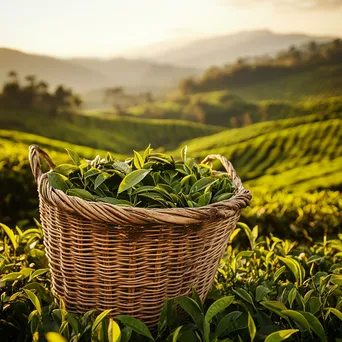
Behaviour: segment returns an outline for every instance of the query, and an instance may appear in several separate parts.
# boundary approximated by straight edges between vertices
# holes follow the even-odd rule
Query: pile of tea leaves
[[[181,150],[181,159],[175,161],[172,156],[162,153],[155,153],[149,145],[142,154],[135,151],[133,157],[123,161],[116,160],[109,152],[105,159],[97,156],[92,160],[85,160],[72,150],[67,150],[73,164],[60,164],[47,174],[51,187],[64,191],[67,195],[80,197],[84,200],[106,202],[116,205],[152,208],[199,207],[229,199],[234,193],[234,187],[227,173],[215,171],[210,164],[197,164],[194,159],[187,157],[187,146]]]

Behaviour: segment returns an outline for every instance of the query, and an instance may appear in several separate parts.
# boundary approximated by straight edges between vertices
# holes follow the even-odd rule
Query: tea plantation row
[[[231,237],[226,253],[221,261],[212,291],[203,305],[194,290],[191,297],[181,297],[166,302],[157,327],[150,329],[141,322],[129,316],[121,315],[110,318],[110,309],[103,312],[91,311],[83,315],[67,312],[62,301],[54,298],[50,288],[50,276],[42,243],[42,232],[39,226],[22,231],[18,227],[14,231],[2,224],[0,228],[0,271],[2,275],[0,282],[0,335],[3,341],[101,341],[120,342],[131,341],[179,341],[183,342],[202,341],[206,342],[233,341],[263,341],[270,342],[286,340],[293,341],[341,341],[342,315],[342,236],[332,240],[326,235],[313,244],[305,245],[286,239],[282,240],[273,235],[259,236],[258,227],[251,229],[241,222]],[[186,318],[177,314],[175,310],[176,304],[189,314]]]

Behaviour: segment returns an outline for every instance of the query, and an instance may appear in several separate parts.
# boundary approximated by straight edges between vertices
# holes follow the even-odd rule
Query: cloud
[[[244,7],[252,5],[254,6],[259,4],[269,4],[276,8],[280,7],[284,8],[285,7],[304,10],[315,10],[334,9],[342,7],[342,0],[218,0],[218,4],[223,5],[231,5],[235,6]]]

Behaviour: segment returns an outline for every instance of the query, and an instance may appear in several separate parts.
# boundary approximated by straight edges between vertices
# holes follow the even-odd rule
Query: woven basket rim
[[[51,171],[43,173],[41,171],[39,159],[33,157],[32,152],[39,152],[36,145],[30,146],[30,161],[32,170],[37,182],[38,187],[38,191],[43,200],[51,205],[65,210],[71,214],[75,214],[93,220],[98,220],[121,225],[143,225],[156,223],[157,224],[163,223],[167,224],[182,225],[201,224],[205,221],[222,218],[230,217],[230,211],[236,212],[247,206],[252,197],[250,191],[244,188],[240,179],[236,173],[231,163],[225,158],[219,155],[209,155],[203,162],[211,161],[218,158],[222,163],[235,188],[233,196],[226,200],[204,206],[198,207],[156,208],[151,208],[120,206],[105,202],[90,201],[74,196],[70,196],[60,190],[52,188],[48,181],[48,175]],[[51,170],[53,167],[49,163]],[[38,170],[38,174],[34,173]]]

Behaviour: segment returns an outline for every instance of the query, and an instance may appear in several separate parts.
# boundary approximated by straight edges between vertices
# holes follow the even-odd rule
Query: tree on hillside
[[[179,89],[181,93],[185,95],[186,94],[192,93],[194,90],[194,79],[190,77],[189,77],[182,80],[181,81],[179,85]]]
[[[114,87],[110,88],[105,89],[104,103],[110,103],[114,110],[115,114],[120,115],[127,115],[126,111],[129,107],[137,104],[137,100],[135,96],[128,94],[126,94],[123,87]]]
[[[342,62],[342,43],[341,39],[336,39],[330,42],[319,44],[312,42],[304,49],[300,49],[295,46],[291,46],[287,51],[282,51],[277,54],[275,58],[256,58],[253,60],[241,58],[237,60],[235,64],[221,67],[212,67],[205,71],[202,76],[196,79],[190,78],[183,79],[179,84],[178,90],[181,95],[185,95],[198,92],[202,92],[226,89],[232,87],[248,85],[258,82],[264,82],[297,73],[301,69],[315,68],[320,65],[328,65]]]
[[[7,73],[9,81],[5,83],[0,94],[0,102],[4,108],[10,108],[39,109],[49,111],[49,113],[54,114],[58,113],[60,111],[71,111],[80,108],[82,102],[81,98],[73,93],[71,89],[67,89],[59,85],[54,93],[49,93],[48,88],[48,84],[44,81],[38,81],[36,75],[28,75],[25,77],[26,85],[21,85],[18,79],[18,75],[14,70]]]
[[[301,53],[295,46],[291,46],[289,49],[289,56],[291,61],[293,65],[295,65],[301,62],[302,58],[301,57]]]
[[[13,82],[11,83],[18,83],[18,75],[16,71],[12,70],[10,71],[9,71],[7,75],[10,80],[11,81]]]

